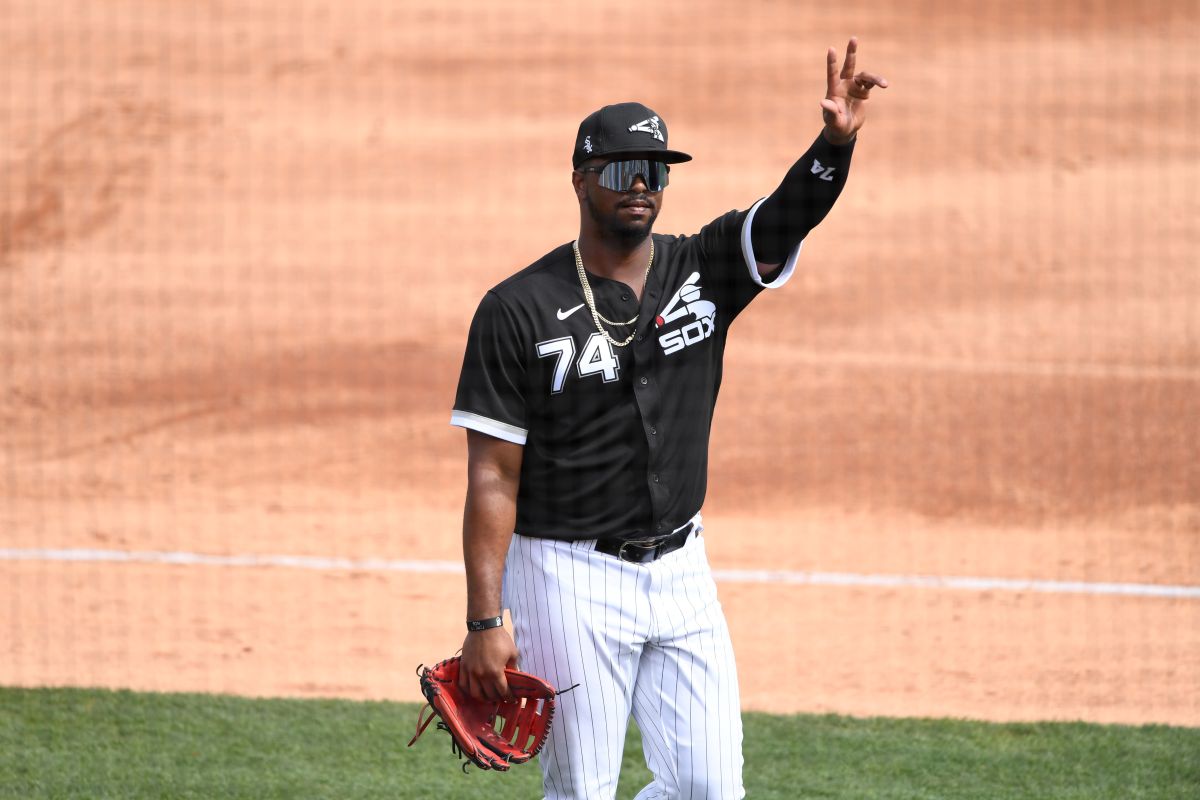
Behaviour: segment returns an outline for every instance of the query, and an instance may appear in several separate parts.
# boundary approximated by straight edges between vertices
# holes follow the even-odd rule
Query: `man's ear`
[[[580,202],[584,202],[586,195],[586,187],[585,185],[586,175],[578,170],[572,170],[572,184],[577,198]]]

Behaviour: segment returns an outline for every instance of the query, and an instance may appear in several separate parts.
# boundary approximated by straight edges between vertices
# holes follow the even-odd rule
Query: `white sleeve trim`
[[[743,254],[751,279],[758,285],[767,289],[774,289],[781,288],[792,276],[803,244],[803,240],[795,246],[789,255],[782,271],[771,283],[765,283],[759,274],[756,260],[753,250],[751,234],[751,227],[756,211],[766,198],[762,198],[751,207],[743,224],[741,240]]]
[[[451,417],[450,424],[480,432],[519,445],[525,445],[528,431],[515,426],[466,411],[454,410]]]

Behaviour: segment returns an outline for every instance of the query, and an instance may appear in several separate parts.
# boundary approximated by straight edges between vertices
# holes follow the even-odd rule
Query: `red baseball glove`
[[[431,711],[426,719],[424,708],[418,718],[416,734],[409,743],[410,748],[436,716],[441,718],[437,726],[448,732],[453,739],[452,750],[461,757],[465,757],[481,769],[508,770],[511,764],[525,763],[540,751],[546,740],[553,717],[557,692],[547,682],[536,676],[510,668],[506,669],[506,676],[512,699],[496,701],[475,699],[458,687],[460,657],[456,656],[441,662],[432,668],[419,668],[421,688]]]

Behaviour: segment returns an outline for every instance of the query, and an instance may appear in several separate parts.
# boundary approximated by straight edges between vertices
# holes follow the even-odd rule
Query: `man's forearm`
[[[501,590],[505,560],[515,524],[515,491],[510,495],[502,484],[498,482],[479,487],[473,485],[468,489],[463,528],[463,547],[467,584],[467,618],[473,620],[499,616],[501,612]]]
[[[522,447],[471,431],[468,435],[468,484],[463,524],[463,547],[467,584],[467,618],[472,620],[496,617],[501,614],[501,590],[505,560],[516,522],[516,504],[523,451]]]
[[[783,262],[791,251],[830,211],[846,182],[855,141],[838,145],[829,141],[823,133],[789,170],[779,187],[758,207],[753,221],[751,236],[756,261],[763,264],[777,264]]]

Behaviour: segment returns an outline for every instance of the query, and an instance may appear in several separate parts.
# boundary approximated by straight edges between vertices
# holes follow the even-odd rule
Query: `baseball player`
[[[480,699],[507,695],[503,669],[514,664],[566,689],[541,760],[546,798],[613,798],[631,712],[643,734],[644,756],[655,778],[636,798],[743,798],[740,702],[730,638],[705,553],[701,508],[705,495],[709,434],[730,324],[761,291],[781,287],[793,273],[804,237],[830,210],[844,185],[871,89],[888,83],[876,74],[855,71],[857,41],[850,39],[840,71],[834,49],[827,53],[828,91],[821,104],[825,127],[772,194],[742,211],[727,212],[688,237],[651,234],[673,167],[692,158],[668,147],[667,125],[660,115],[638,102],[606,106],[583,120],[574,143],[572,182],[580,210],[579,238],[560,246],[485,293],[470,328],[451,424],[467,428],[468,480],[463,537],[468,594],[460,686]],[[503,609],[509,609],[514,628],[512,637],[503,627]]]

